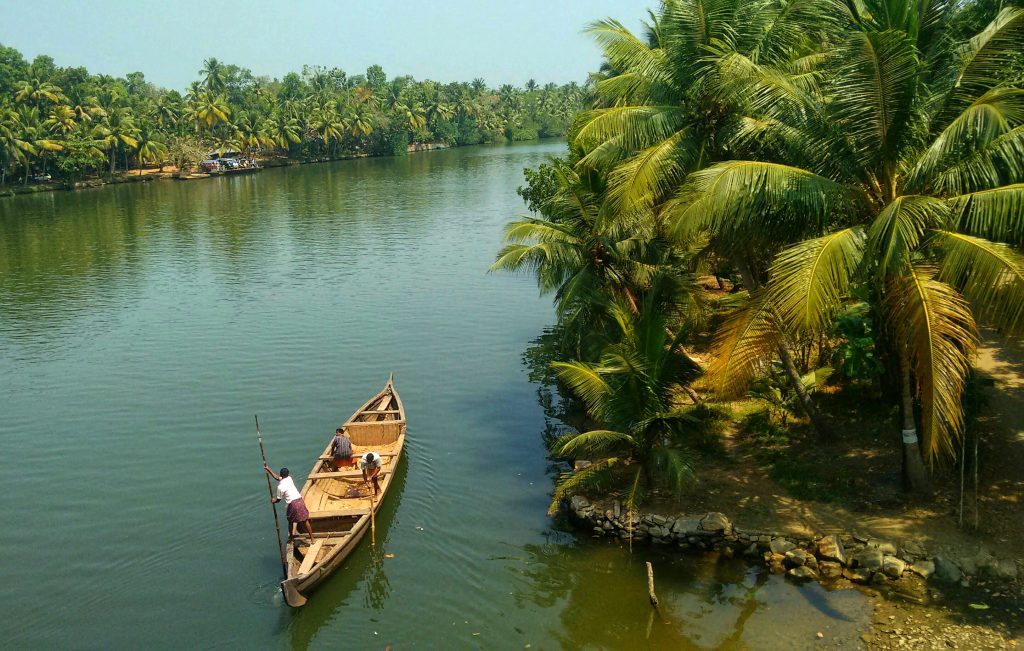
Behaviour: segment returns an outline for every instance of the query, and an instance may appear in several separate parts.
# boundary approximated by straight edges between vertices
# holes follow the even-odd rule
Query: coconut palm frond
[[[966,233],[1012,244],[1019,247],[1024,245],[1024,221],[1021,217],[1024,213],[1024,184],[1014,184],[983,191],[956,196],[950,199],[951,208],[957,227]]]
[[[950,231],[934,231],[944,254],[938,279],[955,287],[973,304],[974,312],[978,318],[996,325],[1008,335],[1019,334],[1024,328],[1024,255],[1006,245]]]
[[[509,223],[506,227],[504,235],[506,241],[510,243],[521,243],[533,241],[540,242],[579,242],[579,236],[573,229],[571,225],[553,222],[545,219],[526,218]]]
[[[591,24],[585,31],[599,46],[610,67],[618,73],[631,72],[646,80],[646,83],[666,83],[671,81],[671,72],[665,61],[664,51],[659,48],[652,48],[617,21],[606,19]]]
[[[968,106],[943,129],[918,160],[908,180],[908,188],[913,189],[925,185],[935,172],[943,168],[949,159],[962,155],[966,148],[974,149],[986,146],[1001,135],[1024,123],[1024,90],[1006,87],[991,89]]]
[[[905,346],[909,352],[916,381],[920,408],[922,449],[931,463],[942,453],[953,454],[955,441],[963,432],[963,416],[961,401],[965,381],[977,341],[976,328],[968,303],[953,287],[934,278],[934,268],[914,266],[890,284],[885,306],[896,332],[898,344]]]
[[[822,230],[825,218],[846,214],[860,198],[852,195],[846,186],[799,167],[759,161],[731,161],[713,165],[692,174],[674,202],[667,202],[662,213],[674,235],[684,240],[705,229],[729,237],[748,237],[752,231],[792,238],[808,231]]]
[[[710,349],[711,362],[706,371],[706,381],[723,397],[741,395],[747,384],[765,368],[773,357],[782,338],[767,291],[754,294],[746,304],[731,315],[719,328]]]
[[[553,362],[552,366],[560,380],[566,383],[580,399],[584,401],[591,412],[596,418],[601,419],[606,407],[607,400],[611,392],[611,388],[606,380],[602,376],[599,369],[592,365],[580,362]]]
[[[593,148],[577,162],[578,169],[604,170],[612,168],[621,161],[631,155],[632,151],[624,145],[624,136],[620,134],[606,140]]]
[[[867,248],[873,253],[873,262],[877,264],[880,277],[885,278],[893,274],[902,273],[928,228],[940,226],[948,222],[948,205],[939,199],[921,195],[910,195],[897,198],[886,206],[874,219],[868,232]]]
[[[693,476],[693,468],[692,461],[684,451],[676,448],[660,447],[656,451],[652,459],[653,467],[657,473],[667,478],[669,484],[677,494],[681,491],[687,480]]]
[[[686,125],[687,117],[686,110],[677,106],[665,105],[639,105],[635,106],[617,106],[589,111],[581,114],[577,119],[580,126],[574,132],[574,144],[589,149],[613,138],[619,138],[619,145],[629,150],[639,151],[655,144],[667,138]]]
[[[1007,72],[1013,69],[1013,58],[1019,55],[1021,44],[1024,40],[1024,8],[1005,7],[986,28],[961,45],[958,50],[959,72],[954,79],[940,117],[941,123],[960,112],[963,108],[1005,80]]]
[[[617,449],[628,448],[634,444],[634,438],[628,434],[611,430],[592,430],[587,432],[572,434],[560,438],[554,453],[561,457],[574,457],[582,455],[600,455],[609,453]]]
[[[608,205],[624,213],[633,213],[638,210],[651,208],[682,181],[697,154],[693,147],[693,139],[687,129],[681,129],[661,142],[639,153],[616,167],[609,176]]]
[[[906,134],[907,118],[917,90],[919,64],[914,46],[905,33],[895,30],[882,31],[854,31],[835,51],[838,73],[833,79],[834,110],[837,121],[852,138],[862,165],[873,165],[883,157],[894,157]]]
[[[948,166],[931,174],[929,183],[934,192],[942,194],[965,194],[998,187],[1007,183],[1017,183],[1024,182],[1024,126],[1018,126],[971,152],[949,159]]]
[[[570,497],[579,490],[587,488],[599,488],[607,476],[608,470],[619,463],[620,459],[613,457],[596,461],[589,467],[573,472],[563,473],[557,481],[548,511],[548,516],[554,516],[558,511],[562,501]]]
[[[637,72],[624,72],[600,81],[595,86],[595,93],[599,98],[603,98],[608,103],[613,103],[621,98],[627,98],[634,101],[650,95],[651,80]]]
[[[770,283],[767,288],[769,299],[784,326],[793,333],[806,334],[822,332],[829,324],[834,315],[842,309],[843,301],[849,290],[852,276],[859,264],[863,253],[865,236],[862,227],[854,227],[836,231],[822,237],[804,241],[781,252],[772,266]]]

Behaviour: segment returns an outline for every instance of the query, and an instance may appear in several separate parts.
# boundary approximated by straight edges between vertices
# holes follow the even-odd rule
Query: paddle
[[[287,566],[284,553],[284,548],[281,541],[278,514],[273,501],[274,496],[269,474],[264,470],[264,474],[266,478],[275,524],[275,529],[282,568],[283,579],[287,580]],[[264,468],[268,465],[267,464],[258,421],[258,415],[255,416],[256,423],[256,427]]]

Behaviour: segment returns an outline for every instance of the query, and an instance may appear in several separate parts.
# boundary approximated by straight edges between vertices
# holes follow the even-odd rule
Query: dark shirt
[[[351,441],[346,437],[342,435],[336,435],[333,441],[333,459],[350,459],[352,456],[352,448]]]

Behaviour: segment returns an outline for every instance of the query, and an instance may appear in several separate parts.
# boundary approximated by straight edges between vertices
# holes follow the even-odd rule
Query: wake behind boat
[[[390,377],[384,388],[360,407],[343,426],[352,443],[354,458],[371,451],[381,455],[382,466],[378,479],[381,493],[374,498],[372,486],[363,481],[360,469],[338,469],[333,465],[331,440],[314,463],[301,492],[314,530],[312,545],[308,545],[301,534],[289,540],[286,546],[287,578],[280,584],[288,606],[299,607],[305,604],[310,593],[336,569],[351,552],[371,527],[372,516],[386,496],[399,462],[406,435],[405,411],[400,398]]]

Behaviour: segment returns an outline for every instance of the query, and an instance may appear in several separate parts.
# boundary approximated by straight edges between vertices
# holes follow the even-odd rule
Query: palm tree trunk
[[[900,359],[901,382],[902,388],[902,467],[904,483],[907,490],[914,493],[924,495],[930,493],[928,474],[921,455],[915,422],[913,396],[910,374],[910,365],[908,355],[905,347],[901,346]]]
[[[116,148],[112,148],[110,155],[110,162],[109,175],[112,180],[113,177],[116,160]]]
[[[779,356],[793,389],[796,394],[801,405],[811,421],[813,427],[818,438],[822,440],[835,440],[836,436],[831,426],[822,414],[818,411],[804,385],[800,375],[787,348],[784,343],[780,343],[778,347]]]
[[[784,342],[778,345],[778,354],[791,385],[803,409],[810,420],[817,437],[822,440],[835,440],[836,436],[830,424],[817,409],[805,388],[791,356]],[[759,286],[749,267],[745,261],[737,261],[737,266],[744,286],[751,292],[755,291]]]

